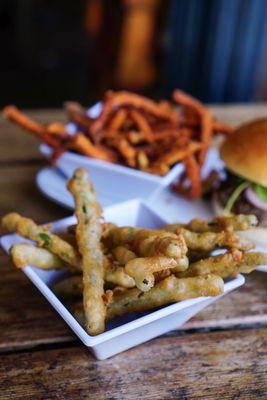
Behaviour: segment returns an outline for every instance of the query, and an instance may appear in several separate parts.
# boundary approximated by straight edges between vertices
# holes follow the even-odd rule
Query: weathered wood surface
[[[13,398],[26,399],[114,399],[149,399],[153,400],[162,399],[192,400],[197,399],[267,399],[267,382],[266,378],[267,368],[266,350],[267,346],[267,329],[247,329],[231,331],[191,334],[180,336],[161,337],[123,353],[111,359],[99,362],[94,360],[83,346],[6,355],[1,356],[0,371],[1,398],[8,400]]]

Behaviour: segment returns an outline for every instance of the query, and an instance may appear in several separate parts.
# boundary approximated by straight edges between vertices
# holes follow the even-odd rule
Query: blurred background
[[[88,105],[100,98],[107,89],[128,89],[157,98],[170,97],[172,90],[176,87],[182,88],[206,102],[243,102],[267,100],[267,0],[43,0],[0,0],[0,9],[1,52],[0,59],[0,106],[13,102],[21,107],[35,108],[42,107],[60,107],[65,100],[76,100]]]

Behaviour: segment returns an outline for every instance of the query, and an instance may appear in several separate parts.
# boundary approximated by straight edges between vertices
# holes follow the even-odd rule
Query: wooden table
[[[267,398],[267,304],[266,300],[267,286],[267,274],[255,272],[248,277],[245,286],[208,307],[185,325],[182,330],[172,332],[107,360],[98,362],[91,356],[49,304],[20,271],[15,270],[8,257],[1,251],[0,298],[0,399],[7,399],[159,399],[246,399]],[[68,212],[44,198],[38,191],[35,182],[36,172],[45,164],[38,152],[37,142],[8,123],[0,121],[0,181],[1,185],[0,200],[1,215],[12,210],[31,216],[39,223],[65,217]],[[254,117],[267,116],[267,105],[213,107],[217,116],[234,125]],[[42,121],[64,120],[61,111],[51,110],[30,113]]]

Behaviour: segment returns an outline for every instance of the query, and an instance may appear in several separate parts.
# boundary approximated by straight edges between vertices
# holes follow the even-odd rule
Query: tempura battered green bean
[[[38,268],[46,270],[55,269],[62,269],[66,267],[66,264],[57,256],[49,251],[45,249],[41,248],[25,243],[21,244],[17,244],[13,245],[10,251],[11,256],[14,263],[17,268],[23,268],[28,265],[34,266]]]
[[[197,233],[211,232],[230,231],[242,231],[247,230],[257,225],[257,219],[255,215],[250,215],[238,214],[240,215],[219,216],[209,221],[207,221],[200,219],[192,219],[189,223],[185,224],[170,224],[166,225],[163,229],[170,231],[175,232],[180,228],[184,228]]]
[[[105,271],[105,281],[112,284],[121,286],[127,288],[132,288],[135,286],[135,282],[133,278],[127,274],[124,267],[111,267]]]
[[[118,246],[112,249],[111,248],[111,252],[117,261],[122,265],[124,265],[129,261],[134,258],[136,258],[136,254],[132,251],[127,248],[128,247],[122,246]]]
[[[79,254],[77,250],[70,244],[56,235],[47,231],[46,229],[42,227],[37,225],[34,221],[28,218],[23,217],[16,213],[10,213],[2,218],[2,226],[9,231],[18,233],[18,234],[31,240],[36,242],[39,246],[44,248],[48,250],[52,253],[56,255],[68,264],[72,270],[81,270],[81,259]]]
[[[215,296],[221,294],[224,289],[223,279],[215,275],[210,275],[198,277],[179,279],[172,275],[161,281],[148,292],[142,292],[137,288],[126,290],[120,293],[114,293],[112,301],[108,307],[107,314],[108,319],[123,315],[130,312],[138,312],[161,306],[170,303],[186,299],[202,296]]]
[[[143,291],[147,291],[151,289],[154,285],[155,279],[153,273],[167,269],[177,267],[177,263],[175,259],[162,256],[153,256],[155,257],[136,258],[130,261],[126,264],[125,269],[126,273],[134,278],[136,285],[139,289]]]
[[[78,222],[76,230],[76,236],[79,249],[82,256],[83,286],[83,297],[86,321],[86,326],[88,333],[95,335],[104,331],[105,325],[105,321],[106,307],[103,299],[104,291],[104,272],[105,258],[100,241],[102,233],[102,227],[100,221],[101,213],[101,209],[96,200],[94,190],[89,182],[86,170],[82,168],[75,169],[73,177],[68,184],[68,188],[73,195],[75,202],[75,212]]]
[[[177,235],[171,234],[167,232],[161,231],[154,231],[154,234],[148,231],[140,230],[136,235],[135,239],[133,243],[133,247],[138,254],[139,255],[145,257],[150,257],[158,255],[177,259],[185,256],[187,249],[185,241],[182,235]]]
[[[175,231],[184,237],[186,244],[189,250],[193,250],[210,251],[221,248],[236,248],[242,250],[249,250],[249,249],[256,247],[246,240],[247,239],[242,238],[233,232],[228,232],[224,231],[215,233],[215,232],[196,233],[183,228],[179,228]],[[168,229],[166,226],[164,229]]]
[[[267,254],[259,252],[253,252],[243,253],[238,250],[234,250],[226,253],[204,259],[194,263],[189,266],[188,270],[176,274],[180,278],[197,276],[201,276],[209,274],[215,274],[225,279],[226,278],[237,274],[242,273],[246,274],[252,272],[257,266],[267,264]]]

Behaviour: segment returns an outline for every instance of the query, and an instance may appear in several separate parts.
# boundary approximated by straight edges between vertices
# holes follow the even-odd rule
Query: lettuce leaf
[[[255,191],[256,195],[260,198],[259,199],[267,203],[267,188],[263,186],[259,185],[256,185],[255,187]]]

